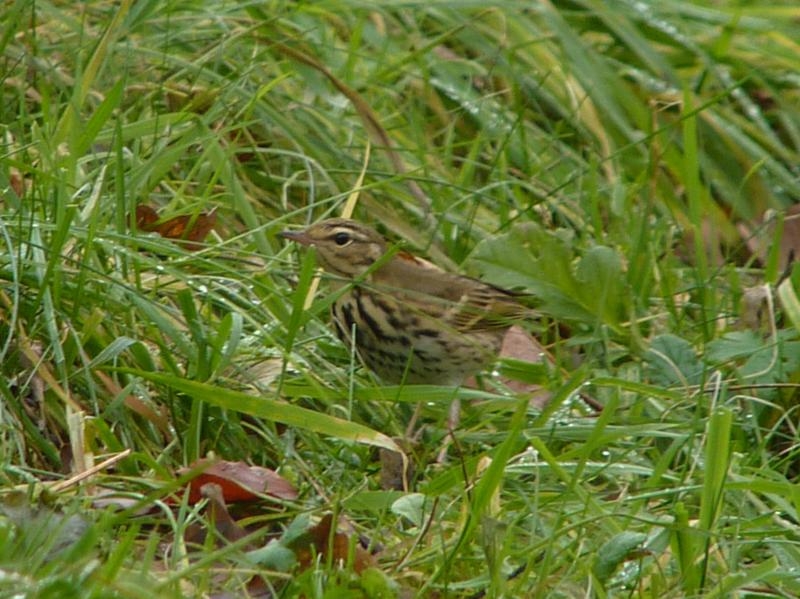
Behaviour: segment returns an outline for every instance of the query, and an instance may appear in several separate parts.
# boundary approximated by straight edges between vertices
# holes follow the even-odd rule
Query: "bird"
[[[339,296],[332,305],[332,320],[338,337],[346,344],[354,346],[362,362],[387,384],[422,384],[460,386],[469,377],[481,372],[495,360],[507,329],[531,311],[519,301],[523,294],[500,288],[480,280],[446,271],[391,244],[376,230],[358,221],[344,218],[327,218],[298,231],[282,231],[279,235],[300,245],[314,247],[318,263],[327,274]]]

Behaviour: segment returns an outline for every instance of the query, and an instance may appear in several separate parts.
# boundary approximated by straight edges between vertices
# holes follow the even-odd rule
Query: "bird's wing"
[[[508,327],[514,321],[529,316],[531,311],[517,301],[522,295],[496,287],[479,280],[446,272],[429,262],[405,252],[399,252],[392,260],[374,273],[371,282],[374,287],[415,308],[428,316],[442,321],[457,330],[472,331]]]

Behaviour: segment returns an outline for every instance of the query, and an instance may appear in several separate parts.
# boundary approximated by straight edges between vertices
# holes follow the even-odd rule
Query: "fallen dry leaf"
[[[334,563],[347,563],[350,553],[350,536],[344,533],[335,531],[332,514],[326,514],[321,521],[291,543],[289,548],[293,550],[300,565],[304,569],[309,567],[315,555],[321,555],[326,559],[330,558]],[[359,543],[355,541],[353,556],[353,568],[355,572],[360,573],[367,568],[374,566],[374,558]]]
[[[229,542],[234,542],[247,536],[247,532],[241,527],[236,522],[229,512],[223,494],[223,490],[221,486],[215,483],[208,483],[200,486],[200,494],[209,499],[207,510],[210,522],[212,522],[220,535]]]
[[[23,197],[31,185],[30,179],[26,179],[18,169],[14,167],[9,167],[9,183],[11,188],[18,197]]]
[[[160,222],[158,214],[152,207],[145,205],[136,206],[135,221],[137,229],[148,232],[154,232],[165,238],[175,241],[190,251],[195,251],[202,248],[201,242],[216,225],[216,211],[189,215],[181,215]]]
[[[223,500],[228,503],[257,500],[265,495],[287,500],[297,499],[297,491],[289,482],[272,470],[257,466],[251,466],[243,462],[214,461],[202,459],[196,461],[186,469],[181,470],[178,474],[185,474],[189,472],[197,472],[196,476],[189,481],[189,501],[194,504],[203,497],[202,486],[211,483],[218,484],[221,488]]]
[[[521,327],[514,325],[509,329],[504,337],[499,357],[511,358],[535,364],[539,364],[547,360],[551,362],[549,355],[545,349],[536,338]],[[540,385],[532,384],[503,377],[503,382],[508,388],[517,393],[529,393],[531,402],[536,407],[543,408],[551,398],[551,393]]]
[[[771,294],[771,287],[767,285],[760,285],[743,289],[740,312],[740,316],[738,324],[741,328],[756,331],[768,331],[770,324],[775,318]]]
[[[749,250],[763,264],[767,264],[768,256],[773,247],[778,230],[778,214],[771,210],[765,213],[760,223],[739,223],[739,231]],[[784,271],[789,268],[793,262],[800,258],[800,204],[795,204],[786,210],[783,216],[783,224],[780,236],[778,252],[779,268]]]
[[[380,485],[382,490],[395,490],[408,491],[410,487],[410,481],[414,478],[415,472],[415,466],[409,459],[405,459],[403,454],[389,449],[381,448],[379,452],[380,470]],[[396,438],[395,441],[407,454],[411,453],[410,441],[403,439]]]

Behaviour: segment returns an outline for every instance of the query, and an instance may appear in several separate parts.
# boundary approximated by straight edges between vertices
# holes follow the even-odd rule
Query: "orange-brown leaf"
[[[145,205],[137,205],[136,210],[136,225],[138,229],[148,232],[155,232],[165,238],[170,239],[182,244],[187,250],[194,251],[200,249],[200,243],[216,225],[216,211],[187,215],[180,215],[160,222],[158,215],[152,207]]]
[[[257,466],[250,466],[243,462],[216,461],[216,462],[202,459],[192,463],[187,471],[192,471],[203,469],[189,483],[189,502],[194,503],[203,497],[201,489],[205,484],[214,483],[220,486],[224,500],[229,503],[256,500],[264,495],[268,495],[282,499],[292,500],[297,498],[297,492],[291,484],[272,470]]]
[[[208,483],[200,486],[200,493],[209,499],[209,503],[207,508],[209,519],[214,525],[220,535],[228,541],[233,542],[241,539],[247,536],[247,532],[240,526],[236,522],[229,512],[226,504],[222,487],[214,483]]]
[[[321,555],[326,559],[330,558],[334,563],[347,563],[350,551],[350,537],[344,533],[335,531],[332,514],[327,514],[319,522],[291,544],[290,548],[294,551],[301,568],[310,567],[314,555]],[[354,544],[353,569],[358,573],[374,565],[374,559],[366,550],[357,543]]]
[[[137,205],[135,213],[136,225],[137,228],[144,231],[154,231],[153,225],[158,222],[159,218],[157,212],[152,207],[145,205]]]

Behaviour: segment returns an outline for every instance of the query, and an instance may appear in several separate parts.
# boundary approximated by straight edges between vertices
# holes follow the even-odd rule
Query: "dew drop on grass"
[[[520,463],[534,463],[538,462],[539,458],[538,451],[534,447],[529,445],[520,456]]]

